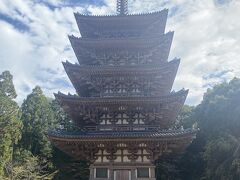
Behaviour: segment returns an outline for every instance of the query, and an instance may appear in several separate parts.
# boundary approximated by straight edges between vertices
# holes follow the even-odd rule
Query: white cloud
[[[0,0],[0,13],[5,15],[24,24],[28,27],[28,31],[22,31],[7,22],[0,21],[0,72],[7,69],[12,72],[15,78],[14,81],[19,96],[18,101],[22,101],[35,85],[40,85],[46,94],[50,96],[59,90],[66,92],[74,92],[73,88],[67,86],[63,86],[61,80],[69,82],[60,62],[67,59],[73,62],[77,62],[66,35],[71,34],[79,35],[73,14],[75,11],[88,12],[92,14],[113,14],[116,8],[115,4],[115,0],[104,0],[106,6],[99,7],[91,4],[86,4],[81,7],[71,7],[66,5],[65,1],[49,0],[34,1],[28,0]],[[161,1],[151,0],[131,0],[129,4],[129,9],[130,13],[150,12],[166,8],[170,8],[170,16],[168,21],[167,30],[175,30],[175,36],[171,52],[170,58],[179,57],[182,59],[178,74],[175,82],[174,89],[189,88],[190,92],[187,103],[194,104],[199,103],[206,88],[214,84],[240,75],[240,63],[238,62],[240,58],[240,47],[239,43],[240,37],[238,18],[240,14],[240,2],[237,0],[165,0]],[[55,8],[49,8],[47,4],[54,6]]]
[[[61,61],[70,58],[74,61],[76,61],[71,49],[67,48],[70,44],[67,38],[68,33],[77,33],[77,27],[75,23],[73,13],[72,14],[73,8],[58,8],[54,10],[49,9],[46,5],[36,3],[34,4],[29,1],[16,0],[16,2],[10,1],[8,11],[3,11],[0,9],[1,13],[7,15],[11,18],[15,19],[22,23],[24,23],[29,27],[29,31],[23,32],[12,25],[5,22],[1,21],[0,36],[1,41],[0,46],[1,49],[0,54],[0,60],[1,62],[0,71],[8,69],[14,76],[14,81],[18,95],[18,101],[21,102],[35,85],[40,85],[48,96],[52,96],[53,93],[61,89],[66,92],[70,91],[74,92],[72,88],[63,86],[61,81],[69,81],[65,73],[61,64]],[[9,3],[5,0],[5,4]]]
[[[189,103],[197,103],[201,100],[203,93],[207,90],[205,89],[212,86],[210,85],[223,81],[232,79],[235,76],[239,76],[240,74],[239,70],[240,64],[238,61],[240,57],[239,53],[240,47],[238,43],[240,35],[238,29],[240,28],[240,24],[236,22],[240,13],[240,4],[236,1],[232,1],[226,6],[222,6],[220,7],[212,1],[206,0],[194,1],[194,8],[188,5],[192,5],[191,1],[182,6],[179,14],[177,13],[176,15],[169,19],[168,28],[173,29],[176,31],[171,54],[172,57],[177,56],[181,56],[182,61],[176,81],[175,88],[179,88],[183,86],[190,89],[190,94],[188,100]],[[223,71],[231,71],[223,76],[208,79],[204,79],[203,77],[216,72],[220,72]],[[185,80],[185,84],[181,82]]]

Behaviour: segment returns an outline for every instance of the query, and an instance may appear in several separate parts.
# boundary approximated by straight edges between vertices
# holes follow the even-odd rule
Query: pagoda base
[[[94,164],[90,166],[90,179],[88,180],[156,180],[155,173],[155,167],[153,164],[139,163],[117,163],[119,164],[113,163],[97,163],[99,164]]]

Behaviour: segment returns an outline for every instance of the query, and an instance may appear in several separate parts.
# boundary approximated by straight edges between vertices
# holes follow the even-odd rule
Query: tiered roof
[[[77,124],[83,128],[85,126],[92,126],[97,125],[100,120],[100,114],[108,113],[113,115],[112,117],[113,121],[115,117],[114,114],[116,115],[122,112],[126,112],[126,114],[138,113],[142,113],[145,117],[146,125],[155,125],[156,128],[160,128],[165,129],[170,128],[175,121],[177,116],[185,101],[188,91],[184,90],[178,91],[180,92],[170,94],[166,96],[160,97],[128,97],[96,98],[82,98],[77,96],[71,95],[66,95],[59,93],[54,95],[59,101],[64,109]],[[119,109],[121,106],[124,110]]]
[[[182,90],[178,92],[171,92],[172,86],[179,66],[180,60],[178,59],[168,62],[168,58],[174,33],[170,32],[165,34],[165,30],[168,12],[166,9],[158,12],[146,14],[130,15],[125,14],[126,9],[121,11],[119,16],[90,16],[77,13],[75,15],[76,20],[81,33],[81,38],[69,36],[70,41],[79,63],[80,64],[72,64],[68,62],[63,63],[66,72],[75,88],[78,95],[65,95],[61,93],[55,94],[56,100],[57,98],[63,108],[72,119],[82,130],[76,133],[72,133],[60,131],[50,132],[49,137],[56,146],[76,158],[92,160],[96,160],[98,149],[103,147],[109,150],[108,158],[113,161],[117,143],[126,143],[128,148],[139,148],[142,142],[149,153],[149,157],[153,161],[157,159],[163,152],[178,151],[188,145],[193,139],[196,133],[196,130],[178,130],[174,131],[170,130],[176,120],[177,116],[183,105],[188,94],[188,90]],[[132,150],[132,155],[130,159],[135,157],[136,152]],[[112,144],[114,148],[108,147]]]
[[[74,14],[80,31],[83,38],[105,38],[128,37],[138,37],[145,36],[160,35],[165,32],[166,23],[168,14],[168,10],[164,8],[164,10],[147,14],[138,14],[122,16],[115,15],[107,16],[93,16],[85,15],[77,13]]]
[[[88,133],[84,132],[73,132],[75,133],[65,132],[64,134],[61,132],[54,131],[50,132],[53,137],[58,140],[69,139],[71,140],[69,141],[76,141],[76,142],[80,139],[82,139],[82,141],[92,141],[90,140],[97,141],[101,141],[108,140],[110,139],[115,140],[119,138],[122,140],[128,141],[130,139],[135,140],[143,138],[151,138],[152,141],[155,137],[158,141],[160,137],[162,141],[171,140],[178,140],[190,136],[196,132],[196,130],[188,129],[184,130],[177,130],[147,131],[137,131],[133,133],[128,131],[121,131],[109,132],[97,131]],[[122,138],[126,138],[127,139],[122,139]]]
[[[154,95],[158,96],[167,94],[171,91],[172,87],[178,68],[181,59],[176,59],[170,62],[160,64],[162,65],[156,66],[149,65],[143,66],[138,65],[136,66],[100,66],[102,67],[96,66],[81,66],[76,64],[72,64],[68,62],[63,63],[65,70],[69,77],[77,92],[81,96],[101,96],[101,88],[109,83],[106,78],[110,77],[119,83],[124,84],[128,84],[133,81],[136,77],[138,78],[134,81],[138,81],[138,84],[142,87],[141,91],[143,91],[148,95]],[[146,87],[150,80],[153,85],[150,87]],[[96,94],[91,94],[89,90],[93,90]],[[150,93],[146,93],[147,90]],[[143,93],[139,95],[143,95]],[[123,80],[120,79],[123,78]]]
[[[156,63],[162,62],[166,62],[168,58],[171,46],[174,33],[170,31],[169,33],[156,36],[149,36],[141,38],[137,37],[133,38],[128,38],[100,39],[78,38],[73,36],[69,36],[71,44],[80,64],[86,65],[90,64],[91,65],[101,65],[101,62],[98,63],[98,61],[103,61],[113,55],[122,57],[122,59],[116,59],[119,61],[123,60],[123,59],[128,57],[128,59],[135,55],[140,55],[146,58],[150,59]],[[112,59],[115,57],[111,57]]]
[[[83,133],[77,134],[71,133],[73,134],[65,133],[63,136],[62,132],[51,132],[49,133],[53,142],[55,146],[59,148],[63,151],[77,159],[82,160],[86,160],[91,162],[95,161],[97,157],[95,155],[98,151],[98,149],[104,148],[108,150],[109,154],[109,159],[114,159],[114,155],[117,144],[125,144],[129,150],[142,149],[138,144],[145,144],[144,148],[149,152],[152,152],[149,157],[152,163],[160,157],[158,156],[165,155],[171,153],[178,153],[183,151],[189,144],[191,142],[197,131],[195,130],[190,129],[182,131],[181,130],[175,131],[152,131],[148,132],[144,131],[140,131],[133,133],[127,131],[125,132],[105,132]],[[131,155],[135,155],[133,151]],[[137,162],[133,163],[137,165]]]

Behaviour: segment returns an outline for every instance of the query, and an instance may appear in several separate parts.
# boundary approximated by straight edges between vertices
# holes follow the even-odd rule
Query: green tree
[[[6,166],[12,161],[12,158],[14,146],[19,140],[21,137],[21,131],[22,125],[20,119],[20,115],[19,108],[17,104],[14,100],[17,96],[12,80],[13,78],[9,71],[4,71],[0,76],[0,141],[0,178],[2,177],[3,179],[4,174],[8,174],[12,173],[5,170],[7,170]]]
[[[186,150],[183,154],[179,154],[163,157],[158,161],[156,162],[157,164],[156,172],[157,178],[159,180],[176,180],[180,179],[189,180],[195,179],[198,175],[199,178],[199,170],[200,172],[202,171],[198,168],[202,165],[201,161],[202,157],[199,157],[197,152],[199,147],[199,143],[198,141],[194,141]],[[178,116],[175,126],[178,129],[182,127],[185,129],[188,128],[192,128],[193,125],[196,124],[196,120],[194,116],[194,113],[195,107],[184,105]]]
[[[55,174],[54,179],[58,180],[65,179],[72,180],[76,179],[83,180],[88,180],[89,178],[89,166],[86,162],[82,161],[77,161],[73,159],[73,158],[62,152],[58,149],[54,147],[53,154],[53,163],[56,169],[57,169],[57,173]],[[58,128],[65,131],[78,131],[79,129],[68,116],[64,111],[59,104],[58,100],[53,100],[51,104],[53,109],[56,121],[57,127]]]
[[[199,124],[201,127],[201,131],[207,135],[211,138],[221,135],[223,133],[227,132],[235,136],[240,137],[240,130],[239,132],[240,124],[239,118],[240,116],[240,79],[235,78],[228,83],[224,83],[220,84],[209,90],[205,93],[204,98],[201,104],[197,107],[196,112],[196,118],[198,118]]]
[[[48,159],[52,157],[52,148],[51,144],[48,140],[47,135],[48,130],[52,128],[54,128],[55,123],[54,114],[51,107],[49,100],[45,97],[40,87],[36,86],[33,90],[31,94],[27,96],[22,105],[22,117],[21,117],[24,127],[23,126],[23,131],[21,143],[21,148],[25,149],[29,151],[35,156],[37,156]]]
[[[69,117],[64,111],[62,107],[61,107],[59,103],[56,99],[51,102],[51,106],[54,113],[54,117],[56,122],[56,126],[59,130],[60,129],[67,131],[72,131],[79,130],[79,129],[73,122]]]
[[[53,162],[55,166],[58,170],[54,177],[54,180],[60,180],[64,179],[71,180],[77,180],[75,179],[82,180],[89,180],[89,164],[83,161],[79,161],[75,160],[74,159],[63,152],[55,148],[54,147],[54,152],[53,157],[54,155]]]
[[[204,147],[203,156],[205,163],[205,172],[203,176],[202,174],[202,179],[221,180],[236,180],[240,179],[240,166],[239,162],[240,154],[240,110],[240,79],[235,78],[228,83],[223,83],[216,86],[208,90],[204,97],[202,102],[196,109],[195,114],[195,118],[198,119],[198,123],[201,130],[199,135],[204,141],[203,145]]]
[[[204,153],[204,159],[206,163],[205,179],[218,180],[239,180],[240,178],[240,141],[231,135],[230,134],[226,134],[207,143],[206,147],[206,151]]]
[[[175,127],[179,128],[183,127],[184,129],[191,128],[196,124],[196,120],[193,116],[195,108],[196,107],[192,106],[184,105],[178,116]]]
[[[12,179],[16,179],[21,180],[25,179],[32,180],[39,179],[40,175],[40,165],[38,158],[32,155],[32,153],[26,150],[22,149],[17,149],[19,150],[15,151],[14,158],[14,162],[11,167],[8,168],[11,169],[12,173]]]
[[[198,132],[197,137],[187,148],[184,153],[181,157],[176,166],[179,171],[179,173],[180,179],[185,180],[200,180],[204,172],[205,166],[205,165],[203,157],[205,141],[203,139],[200,133],[199,134]]]
[[[53,173],[49,173],[49,172],[45,170],[45,168],[42,163],[42,160],[39,158],[35,156],[33,156],[31,152],[23,149],[17,149],[14,153],[14,162],[7,168],[11,169],[12,175],[11,174],[11,179],[15,180],[38,180],[36,179],[43,180],[50,180],[54,178],[55,172]]]

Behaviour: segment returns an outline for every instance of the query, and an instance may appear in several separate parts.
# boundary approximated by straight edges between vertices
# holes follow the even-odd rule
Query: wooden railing
[[[96,126],[90,126],[84,127],[87,129],[85,130],[92,131],[138,131],[155,130],[160,130],[160,127],[159,126],[143,125],[100,125]]]

